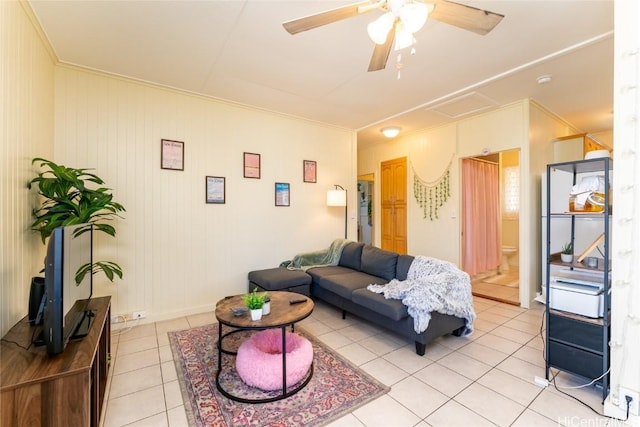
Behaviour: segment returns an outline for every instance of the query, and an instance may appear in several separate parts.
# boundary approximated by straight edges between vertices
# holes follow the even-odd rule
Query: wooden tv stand
[[[88,308],[96,313],[87,336],[79,340],[70,342],[62,353],[52,356],[48,355],[44,346],[38,347],[32,346],[27,350],[19,346],[27,348],[35,336],[34,331],[39,331],[41,327],[31,327],[26,316],[5,335],[0,343],[0,426],[98,426],[102,409],[110,360],[110,297],[99,297],[91,300]]]

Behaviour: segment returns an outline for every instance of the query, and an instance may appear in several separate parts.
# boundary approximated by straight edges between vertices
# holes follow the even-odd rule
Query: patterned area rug
[[[314,374],[308,385],[296,394],[280,401],[258,404],[246,404],[233,401],[223,396],[216,387],[218,325],[215,324],[168,333],[190,426],[318,426],[327,424],[366,403],[388,392],[388,388],[312,337],[299,330],[295,331],[311,341],[314,351]],[[272,396],[274,392],[264,392],[244,384],[235,371],[235,356],[222,354],[223,365],[221,383],[225,389],[235,395],[255,398]],[[234,333],[224,339],[224,349],[234,350],[251,332]]]

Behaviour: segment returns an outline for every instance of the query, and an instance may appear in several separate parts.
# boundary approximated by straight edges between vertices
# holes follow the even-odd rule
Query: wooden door
[[[403,254],[407,254],[407,204],[406,200],[407,188],[407,165],[406,158],[400,158],[381,163],[381,248]]]

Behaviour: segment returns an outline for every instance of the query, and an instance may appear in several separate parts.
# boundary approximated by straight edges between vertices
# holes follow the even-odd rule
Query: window
[[[505,219],[517,219],[519,215],[519,190],[520,180],[519,173],[520,171],[519,166],[504,167],[504,211],[503,211]]]

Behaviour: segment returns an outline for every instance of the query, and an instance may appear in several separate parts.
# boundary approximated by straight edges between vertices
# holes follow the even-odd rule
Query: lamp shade
[[[335,189],[327,191],[327,206],[338,206],[343,207],[347,206],[346,190]]]

